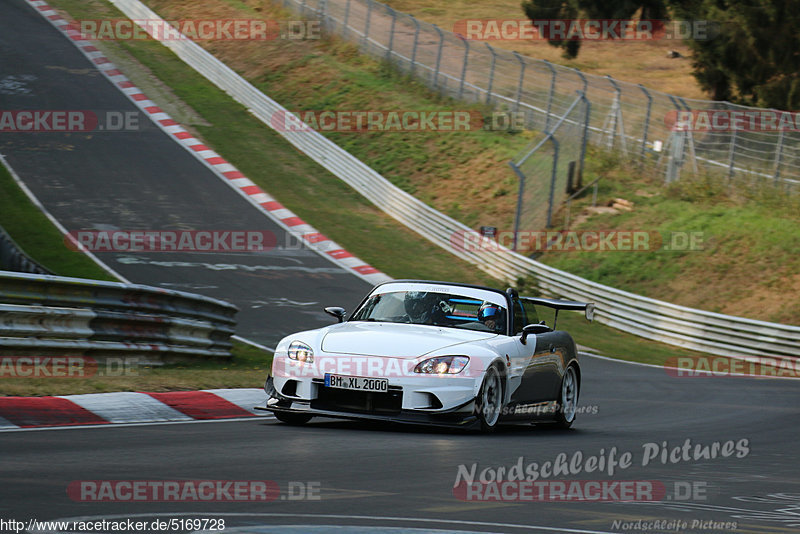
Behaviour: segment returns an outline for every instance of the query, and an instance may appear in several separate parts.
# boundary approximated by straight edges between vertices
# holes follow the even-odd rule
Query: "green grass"
[[[757,186],[729,186],[724,178],[711,176],[687,177],[665,189],[661,184],[635,177],[620,164],[613,177],[600,182],[599,199],[621,198],[635,202],[633,211],[613,214],[598,214],[571,228],[579,230],[616,229],[650,231],[663,242],[651,252],[548,252],[537,259],[550,265],[606,285],[695,308],[789,324],[800,324],[800,304],[791,296],[800,271],[800,227],[797,215],[800,211],[800,198],[787,196],[769,184]],[[696,249],[675,251],[671,241],[687,234],[694,234],[699,238]],[[589,204],[591,195],[589,192],[572,207],[572,218]],[[556,216],[556,223],[564,220]]]
[[[162,82],[198,117],[188,123],[212,147],[291,210],[355,254],[395,278],[425,278],[476,283],[498,287],[503,285],[401,226],[373,206],[359,194],[301,154],[159,44],[145,41],[100,43],[109,54],[140,63],[128,69],[124,62],[119,66],[147,93],[153,76]],[[260,387],[271,357],[256,349],[236,343],[231,362],[208,361],[151,369],[135,377],[85,380],[82,384],[27,381],[3,381],[4,394],[45,394],[132,390],[160,390],[223,387]],[[476,132],[474,136],[464,137],[435,135],[425,139],[391,137],[387,146],[386,137],[337,134],[336,139],[372,165],[375,154],[381,155],[376,166],[398,177],[412,169],[414,160],[426,170],[437,169],[444,174],[460,172],[454,165],[471,158],[473,150],[494,150],[501,161],[516,149],[512,144],[526,142],[512,134]],[[569,327],[578,342],[606,354],[636,361],[661,363],[670,357],[689,352],[621,333],[598,324],[584,324],[582,320],[565,313],[559,324]],[[397,75],[355,54],[346,65],[362,96],[385,90],[398,94],[409,91],[408,109],[431,109],[424,106],[445,105],[424,88],[400,84]],[[56,0],[52,4],[67,11],[74,18],[122,17],[114,8],[96,1]],[[284,92],[310,90],[320,98],[313,105],[323,105],[332,85],[317,84],[313,78],[305,85],[283,87]],[[474,217],[475,209],[454,205],[451,210],[469,218]],[[42,242],[61,243],[60,235],[45,237],[41,231]],[[30,228],[18,228],[13,235],[20,241]],[[61,260],[54,260],[52,269],[63,274]],[[261,80],[269,89],[277,83]],[[414,190],[413,181],[409,180],[405,189]],[[327,68],[337,70],[341,65],[334,63]],[[359,140],[367,142],[368,147],[359,147]],[[338,91],[347,92],[354,88],[342,87]],[[424,154],[423,146],[434,152]]]
[[[267,372],[271,367],[272,355],[252,346],[234,340],[231,360],[225,361],[203,360],[194,362],[154,367],[150,366],[130,366],[129,371],[119,376],[105,376],[62,378],[0,378],[0,395],[17,396],[32,396],[100,393],[119,391],[148,391],[152,392],[225,388],[257,388],[263,385]],[[102,362],[98,368],[103,369]]]
[[[63,276],[115,281],[110,275],[84,254],[69,249],[65,246],[62,234],[49,220],[28,198],[4,166],[0,165],[0,224],[26,254],[38,263],[49,270]]]

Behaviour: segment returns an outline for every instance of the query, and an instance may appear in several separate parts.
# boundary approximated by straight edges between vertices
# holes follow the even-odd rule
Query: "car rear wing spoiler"
[[[578,311],[584,311],[586,319],[591,322],[594,316],[595,307],[595,303],[586,303],[557,299],[553,299],[537,297],[518,297],[522,300],[533,304],[548,307],[554,309],[555,313],[553,329],[555,329],[559,310]]]

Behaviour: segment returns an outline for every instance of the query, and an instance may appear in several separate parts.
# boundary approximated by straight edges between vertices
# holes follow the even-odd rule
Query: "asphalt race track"
[[[736,532],[797,532],[800,527],[800,471],[796,457],[798,430],[797,384],[789,380],[730,378],[680,378],[668,376],[664,370],[585,357],[581,405],[587,408],[571,431],[557,431],[529,426],[507,427],[492,435],[412,427],[329,420],[314,421],[303,427],[292,427],[267,419],[250,421],[27,431],[0,434],[0,517],[21,520],[79,517],[114,518],[225,518],[227,532],[332,532],[316,527],[280,528],[276,525],[347,525],[337,532],[352,532],[354,526],[382,527],[368,532],[399,532],[390,528],[456,531],[505,532],[626,532],[613,521],[664,520],[736,522]],[[649,481],[663,484],[668,493],[661,501],[648,503],[534,502],[466,502],[453,496],[458,465],[478,463],[478,470],[514,465],[522,456],[524,465],[556,460],[558,454],[593,456],[609,456],[612,448],[632,456],[631,466],[609,472],[558,476],[558,480]],[[82,502],[66,495],[69,484],[88,480],[174,480],[275,481],[282,495],[269,502]],[[667,448],[681,447],[687,438],[693,446],[748,440],[742,456],[661,463],[660,449],[646,467],[642,465],[645,452],[667,440]],[[307,489],[313,493],[314,500],[293,500]],[[699,530],[686,527],[679,532],[722,532],[726,529]]]
[[[313,251],[299,247],[287,234],[139,112],[141,131],[71,133],[55,132],[2,132],[0,151],[36,196],[68,230],[257,230],[274,232],[278,247],[268,252],[250,253],[141,253],[107,252],[96,255],[130,281],[204,294],[231,302],[240,307],[238,334],[271,347],[290,332],[329,324],[333,319],[322,311],[323,306],[340,305],[352,310],[371,286]],[[113,111],[122,113],[139,111],[69,41],[21,0],[0,2],[0,100],[4,109]]]
[[[0,532],[11,531],[8,522],[56,519],[163,521],[193,519],[225,520],[225,532],[247,533],[354,532],[712,532],[771,533],[800,531],[800,473],[796,451],[800,440],[797,383],[791,380],[674,377],[662,369],[583,357],[582,411],[573,430],[559,431],[526,425],[502,428],[492,435],[423,428],[319,419],[303,427],[286,426],[269,417],[249,420],[40,429],[0,433]],[[73,134],[1,134],[0,150],[36,195],[68,229],[98,228],[267,229],[284,238],[283,232],[158,129],[90,136]],[[202,293],[232,301],[241,307],[239,334],[269,344],[301,324],[312,326],[331,322],[320,310],[322,305],[342,304],[351,308],[368,285],[312,252],[280,249],[263,255],[179,254],[138,255],[128,264],[119,253],[100,256],[129,280]],[[64,38],[20,0],[0,2],[0,80],[11,75],[21,84],[0,84],[0,98],[4,109],[81,109],[136,110]],[[471,471],[510,480],[517,465],[541,476],[537,482],[595,481],[613,496],[622,483],[663,489],[655,500],[637,502],[597,502],[552,496],[557,502],[505,499],[485,501],[467,500],[454,487],[458,474]],[[216,494],[224,500],[153,502],[138,497],[110,502],[98,493],[74,491],[84,480],[103,488],[102,481],[221,481],[273,481],[279,491],[268,499],[225,502],[232,493]],[[203,265],[230,264],[275,266],[271,271],[217,270]],[[200,531],[207,527],[193,525],[172,532]],[[561,465],[558,474],[545,470],[546,463]],[[187,262],[175,267],[145,261]],[[164,532],[170,529],[147,527],[145,532]],[[75,531],[74,525],[50,531]],[[109,525],[93,531],[115,532]],[[610,470],[611,459],[622,463]]]

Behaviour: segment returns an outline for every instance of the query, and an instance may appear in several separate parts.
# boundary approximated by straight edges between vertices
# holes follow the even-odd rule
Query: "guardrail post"
[[[434,73],[434,87],[438,87],[438,80],[440,69],[442,53],[444,42],[445,37],[443,32],[436,24],[432,25],[439,35],[440,40],[437,53],[436,62]]]
[[[307,0],[302,0],[300,8],[300,12],[302,16],[305,16]]]
[[[773,177],[775,185],[777,185],[780,179],[780,168],[782,156],[782,152],[784,143],[784,137],[785,133],[782,127],[779,132],[778,142],[776,146],[774,164]]]
[[[489,77],[487,92],[486,97],[486,105],[490,104],[493,85],[495,68],[496,64],[496,54],[493,48],[486,41],[485,44],[491,55],[491,59]]]
[[[459,34],[458,36],[462,41],[465,47],[461,76],[458,94],[458,98],[462,99],[465,80],[468,64],[468,59],[470,50],[470,46],[469,41]]]
[[[365,21],[365,28],[364,35],[362,41],[362,47],[366,50],[368,43],[368,39],[370,27],[370,23],[372,7],[373,1],[369,0],[367,2],[367,11]]]
[[[416,58],[418,45],[418,40],[420,29],[420,23],[415,17],[411,16],[411,20],[412,20],[415,26],[415,30],[414,37],[411,60],[410,71],[412,75],[414,74],[416,62]]]
[[[544,131],[549,133],[549,125],[554,94],[555,88],[556,78],[557,74],[555,69],[551,63],[547,60],[543,60],[544,63],[548,68],[551,72],[551,81],[549,91],[548,101],[547,105],[545,121],[545,126]]]
[[[349,19],[351,0],[347,0],[346,2],[344,14],[342,32],[342,36],[344,37],[349,29]]]
[[[514,110],[516,112],[518,111],[521,99],[526,65],[524,58],[517,52],[513,50],[513,54],[520,64],[520,72],[518,80]]]
[[[647,99],[647,105],[643,128],[642,141],[640,148],[640,165],[643,165],[646,148],[652,104],[653,99],[651,95],[643,85],[638,84],[639,89],[644,93]]]
[[[386,54],[386,60],[391,62],[391,56],[393,49],[393,45],[397,14],[394,9],[387,5],[386,7],[390,14],[392,18],[389,34],[389,41]]]

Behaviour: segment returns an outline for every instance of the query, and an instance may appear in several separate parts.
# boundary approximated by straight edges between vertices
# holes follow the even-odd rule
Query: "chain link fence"
[[[523,56],[517,53],[495,48],[485,42],[465,39],[461,36],[372,0],[283,0],[283,4],[305,17],[321,19],[326,31],[358,44],[365,53],[390,62],[399,69],[419,79],[445,96],[489,105],[499,110],[525,113],[525,127],[548,133],[557,121],[570,121],[568,110],[574,111],[575,95],[581,93],[590,104],[586,132],[589,142],[615,151],[663,175],[666,182],[678,180],[682,172],[709,172],[756,184],[772,183],[789,191],[800,185],[800,124],[793,132],[786,129],[767,131],[682,130],[674,128],[675,113],[693,110],[748,112],[774,111],[735,105],[727,102],[685,99],[605,76],[589,75],[574,69]],[[543,167],[535,170],[550,176]]]
[[[520,234],[520,229],[539,230],[553,225],[554,207],[561,204],[564,198],[581,188],[591,106],[584,93],[580,92],[562,115],[530,144],[528,148],[509,163],[519,179],[519,191],[514,233],[515,239],[512,249],[517,250],[518,246],[516,239]]]

